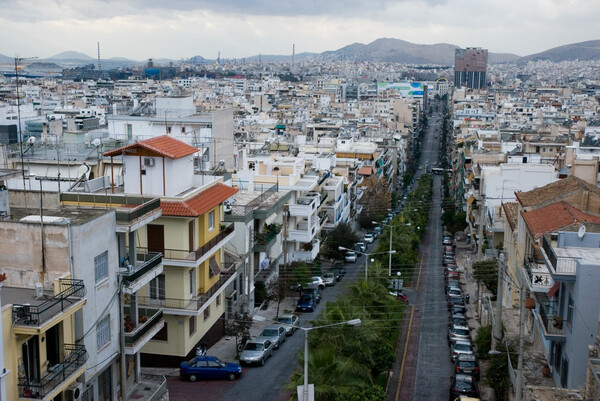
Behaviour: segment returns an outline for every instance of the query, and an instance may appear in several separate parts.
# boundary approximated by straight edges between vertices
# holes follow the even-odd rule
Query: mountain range
[[[324,61],[333,60],[371,61],[393,62],[411,64],[431,64],[451,66],[454,64],[455,50],[461,48],[456,45],[444,43],[432,44],[417,44],[398,39],[388,38],[381,38],[367,44],[359,43],[350,44],[339,49],[320,53],[301,53],[294,56],[296,60],[311,58],[317,58]],[[509,53],[488,53],[488,64],[509,63],[525,64],[529,61],[547,60],[555,62],[570,60],[587,60],[600,59],[600,40],[593,40],[584,42],[569,44],[557,47],[538,53],[522,57]],[[95,59],[83,53],[72,51],[66,51],[44,59],[38,59],[37,62],[55,63],[64,67],[72,67],[95,63]],[[129,67],[147,62],[118,57],[101,60],[103,68]],[[244,59],[252,63],[259,60],[267,62],[291,62],[291,55],[256,55]],[[184,61],[198,64],[212,63],[215,61],[196,55]],[[0,64],[14,64],[14,58],[0,54]],[[160,59],[154,59],[155,63],[162,64],[177,63],[182,60]]]

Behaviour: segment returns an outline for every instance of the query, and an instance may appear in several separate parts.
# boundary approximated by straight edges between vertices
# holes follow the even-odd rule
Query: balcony
[[[289,229],[287,240],[294,242],[301,242],[305,243],[307,242],[311,242],[315,236],[317,231],[317,224],[308,225],[308,222],[304,221],[296,224],[295,229]]]
[[[167,260],[169,265],[193,266],[201,263],[225,245],[233,236],[234,226],[232,223],[224,227],[216,236],[194,251],[175,249],[164,249],[163,254],[163,258]],[[147,253],[147,248],[137,248],[139,251]]]
[[[134,384],[129,390],[127,396],[127,400],[137,400],[160,401],[167,391],[167,381],[165,377],[161,375],[155,375],[142,373],[141,378],[141,382]]]
[[[29,399],[49,400],[54,398],[70,384],[74,382],[85,371],[87,358],[87,352],[84,346],[68,344],[64,344],[63,362],[48,368],[47,372],[40,380],[29,380],[26,378],[19,378],[18,383],[19,397]]]
[[[131,307],[125,307],[124,310],[125,317],[124,326],[124,331],[125,353],[129,355],[134,355],[159,331],[163,328],[164,324],[163,315],[163,310],[155,308],[138,308],[138,323],[132,322],[130,317],[131,313]]]
[[[539,307],[537,309],[535,314],[543,333],[544,338],[549,341],[566,341],[563,318],[560,316],[554,314],[552,306],[546,303],[539,303]],[[538,304],[539,300],[538,298],[535,303]]]
[[[268,252],[269,250],[276,241],[278,233],[273,231],[265,233],[255,232],[254,237],[254,245],[253,250],[256,252]]]
[[[547,237],[545,236],[542,243],[541,253],[552,276],[555,281],[575,281],[577,270],[577,258],[569,256],[561,256],[560,253],[566,253],[566,250],[562,248],[554,248]]]
[[[237,263],[229,263],[226,265],[222,265],[220,270],[218,282],[214,283],[205,293],[202,288],[199,295],[189,298],[152,298],[145,296],[137,296],[138,305],[143,306],[151,306],[163,308],[165,313],[170,314],[196,315],[203,311],[207,305],[231,283],[235,277]]]
[[[553,284],[552,276],[550,274],[543,260],[540,260],[532,256],[526,256],[524,260],[524,267],[527,274],[527,281],[529,289],[533,292],[538,292],[547,293]]]
[[[289,205],[289,210],[290,216],[305,217],[311,216],[317,209],[320,199],[320,195],[317,195],[313,197],[301,197],[297,199],[296,204]]]
[[[34,298],[30,298],[26,304],[14,304],[12,309],[13,327],[17,334],[27,334],[32,335],[41,333],[56,324],[67,316],[71,315],[76,311],[82,308],[85,303],[86,290],[82,280],[60,279],[59,284],[61,291],[57,294],[53,295],[48,299],[44,298],[40,299]],[[33,294],[33,289],[26,289],[31,294]]]
[[[111,207],[116,209],[117,232],[126,232],[135,230],[149,223],[163,215],[160,206],[160,198],[148,198],[141,196],[118,194],[64,192],[60,194],[60,202],[66,205],[75,205],[79,207],[99,207],[104,208]]]
[[[138,252],[136,258],[135,265],[129,265],[125,268],[121,268],[120,274],[125,285],[123,292],[130,294],[133,294],[157,276],[162,273],[163,269],[162,260],[162,254],[155,252]]]

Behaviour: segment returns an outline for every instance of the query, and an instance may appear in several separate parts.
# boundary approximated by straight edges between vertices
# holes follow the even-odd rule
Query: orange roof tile
[[[526,212],[522,212],[522,216],[530,231],[535,237],[546,233],[555,231],[576,223],[582,223],[586,222],[595,223],[600,223],[600,217],[588,214],[564,202],[558,202],[533,211]]]
[[[164,135],[136,142],[114,150],[106,152],[102,155],[107,156],[118,156],[123,153],[128,154],[133,150],[144,149],[159,156],[167,157],[171,159],[176,159],[193,154],[200,150],[179,140],[166,135]]]
[[[559,201],[563,198],[579,191],[587,191],[599,193],[600,189],[578,178],[572,176],[567,178],[559,180],[541,187],[525,192],[518,191],[514,194],[523,207],[533,206],[537,206],[553,200]]]
[[[161,201],[162,214],[166,216],[191,217],[197,217],[207,212],[233,195],[238,192],[238,189],[225,185],[221,183],[217,183],[191,198],[184,201]]]
[[[518,212],[518,203],[516,202],[506,202],[508,203],[503,203],[502,206],[504,210],[506,218],[510,226],[511,230],[515,230],[517,226],[518,222],[517,216]]]

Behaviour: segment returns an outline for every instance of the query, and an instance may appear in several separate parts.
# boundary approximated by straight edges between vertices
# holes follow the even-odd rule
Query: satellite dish
[[[32,136],[31,136],[27,139],[27,143],[31,145],[34,145],[36,141],[36,137]]]
[[[579,238],[583,238],[584,234],[585,236],[586,231],[586,227],[583,225],[579,228],[578,232],[578,236]]]
[[[99,147],[102,143],[100,139],[99,138],[95,138],[92,143],[95,147]]]

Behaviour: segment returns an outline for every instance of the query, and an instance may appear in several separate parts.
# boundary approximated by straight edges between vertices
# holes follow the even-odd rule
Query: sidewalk
[[[235,337],[225,335],[225,336],[207,350],[207,355],[215,356],[226,362],[236,362],[236,358],[237,354]],[[260,309],[255,312],[254,318],[254,322],[250,330],[250,336],[253,338],[259,335],[266,326],[273,324],[277,316],[277,302],[270,302],[265,310]],[[179,376],[179,367],[163,368],[154,368],[142,367],[142,372],[159,375],[170,376]],[[287,297],[280,302],[279,310],[279,314],[292,313],[295,308],[295,302],[298,300],[291,297]]]

